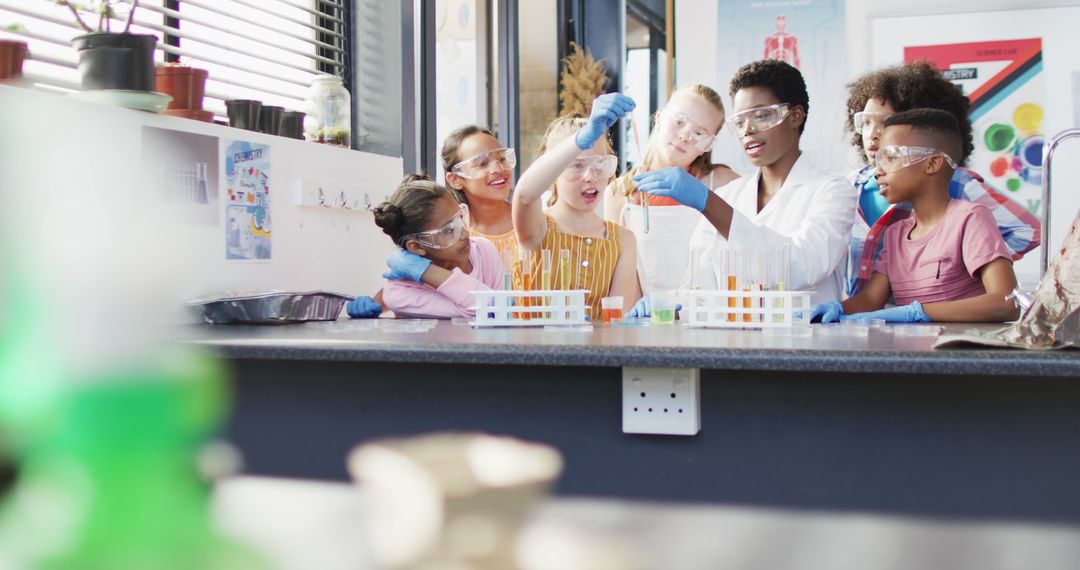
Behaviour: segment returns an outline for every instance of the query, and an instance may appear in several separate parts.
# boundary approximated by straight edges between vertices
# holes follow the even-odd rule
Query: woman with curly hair
[[[945,111],[953,115],[959,123],[963,149],[957,163],[963,166],[973,150],[972,124],[969,115],[971,104],[960,88],[949,81],[927,61],[917,61],[870,72],[849,85],[847,128],[852,132],[852,145],[861,150],[867,164],[849,176],[859,195],[858,211],[852,233],[846,294],[853,297],[865,284],[880,253],[884,234],[888,226],[910,216],[912,207],[907,203],[890,206],[880,194],[877,182],[875,161],[885,120],[894,114],[914,109],[927,108]],[[980,203],[991,209],[999,230],[1015,261],[1040,244],[1041,224],[1035,216],[984,181],[979,174],[962,167],[955,170],[949,189],[950,197]]]

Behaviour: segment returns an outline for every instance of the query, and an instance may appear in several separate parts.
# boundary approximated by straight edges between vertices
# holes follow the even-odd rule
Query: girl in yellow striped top
[[[513,225],[521,248],[531,251],[551,251],[554,284],[568,283],[570,289],[587,289],[586,301],[594,320],[600,316],[600,298],[607,296],[623,296],[625,309],[629,309],[640,295],[636,265],[636,244],[633,234],[614,222],[603,220],[596,212],[603,190],[615,174],[618,162],[606,137],[607,130],[622,116],[634,108],[634,100],[614,92],[595,99],[590,118],[560,117],[549,126],[540,146],[538,158],[520,178],[513,199]],[[541,203],[543,192],[552,190],[548,213],[543,212]],[[562,250],[569,251],[569,267],[558,262]],[[533,254],[532,273],[536,273],[539,255]]]

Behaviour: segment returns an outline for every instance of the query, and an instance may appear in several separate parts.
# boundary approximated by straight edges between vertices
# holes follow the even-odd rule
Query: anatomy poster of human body
[[[271,260],[270,191],[270,146],[242,141],[235,141],[227,146],[225,159],[227,184],[226,202],[226,260]]]
[[[717,75],[723,83],[714,87],[727,98],[728,83],[740,66],[764,58],[785,61],[802,71],[811,101],[806,130],[802,139],[802,148],[825,170],[843,172],[850,171],[843,120],[836,118],[845,116],[847,56],[845,52],[844,0],[719,0],[717,30]],[[717,159],[739,163],[740,154],[727,153]],[[743,168],[740,172],[749,172],[748,162]]]

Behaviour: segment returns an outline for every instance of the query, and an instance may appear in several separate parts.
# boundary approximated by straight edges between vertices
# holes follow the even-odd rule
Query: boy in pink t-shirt
[[[891,204],[910,200],[913,210],[912,216],[891,226],[885,233],[883,251],[865,287],[856,295],[842,302],[833,301],[814,306],[812,318],[820,321],[884,319],[889,322],[1000,322],[1017,318],[1019,309],[1007,298],[1016,286],[1010,252],[1003,241],[991,212],[980,204],[949,198],[949,184],[957,165],[952,158],[962,152],[962,136],[955,118],[947,112],[931,109],[913,109],[887,118],[876,158],[876,174],[882,196]],[[898,306],[883,309],[891,294]]]

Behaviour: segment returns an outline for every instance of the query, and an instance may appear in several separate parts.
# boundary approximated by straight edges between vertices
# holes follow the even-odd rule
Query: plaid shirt
[[[1040,244],[1042,230],[1039,218],[988,184],[976,173],[965,168],[957,168],[950,183],[949,194],[952,199],[964,199],[984,205],[992,212],[1001,234],[1015,261]],[[853,228],[848,260],[847,294],[852,297],[863,287],[870,277],[883,245],[881,239],[889,226],[911,215],[911,204],[906,202],[890,207],[872,226],[868,225],[863,210],[859,208],[856,222]],[[874,166],[867,166],[853,173],[852,181],[861,196],[865,185],[875,177]]]

